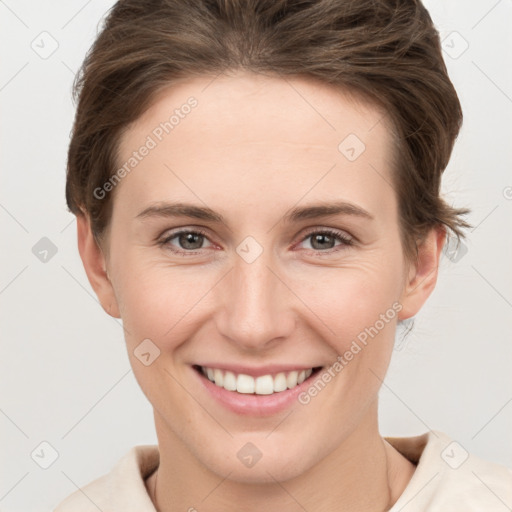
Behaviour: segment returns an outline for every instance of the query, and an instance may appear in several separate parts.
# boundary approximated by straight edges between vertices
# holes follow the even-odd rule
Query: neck
[[[247,483],[234,481],[210,471],[190,453],[177,437],[168,429],[159,416],[155,413],[155,423],[159,440],[160,458],[159,468],[146,482],[149,494],[158,512],[173,512],[177,510],[199,510],[207,508],[211,512],[233,512],[238,510],[275,512],[285,510],[312,510],[326,512],[344,512],[353,511],[379,512],[389,510],[403,492],[416,468],[379,435],[377,428],[365,428],[360,426],[346,438],[342,444],[328,456],[306,472],[285,482]]]

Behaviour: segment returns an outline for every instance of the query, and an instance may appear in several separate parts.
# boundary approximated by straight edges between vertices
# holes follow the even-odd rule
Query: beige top
[[[417,467],[408,485],[390,512],[418,512],[422,511],[437,512],[503,512],[512,508],[512,470],[504,466],[483,460],[466,452],[462,446],[442,432],[431,431],[415,437],[384,438]],[[151,475],[159,464],[158,445],[140,445],[132,448],[117,463],[112,470],[67,497],[53,512],[97,512],[101,510],[107,512],[156,512],[145,486],[145,479]]]

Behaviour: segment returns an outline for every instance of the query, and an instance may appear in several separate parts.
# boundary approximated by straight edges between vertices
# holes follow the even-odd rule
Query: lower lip
[[[290,407],[293,403],[298,401],[298,395],[310,386],[313,380],[321,370],[314,371],[308,378],[294,388],[268,395],[246,394],[230,391],[218,386],[212,382],[198,370],[192,368],[193,372],[200,380],[202,384],[216,401],[229,410],[239,415],[258,416],[269,416],[285,410]]]

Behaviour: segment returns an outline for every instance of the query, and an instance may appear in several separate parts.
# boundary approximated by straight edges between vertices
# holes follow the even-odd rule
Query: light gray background
[[[64,195],[66,150],[74,112],[71,96],[72,79],[95,36],[98,23],[112,3],[102,0],[38,2],[0,0],[0,48],[1,154],[0,222],[2,235],[0,294],[2,341],[0,415],[0,511],[49,510],[70,493],[104,473],[134,444],[156,443],[151,408],[136,383],[126,354],[121,325],[102,311],[90,287],[78,255],[74,217],[66,210]],[[404,342],[397,340],[397,349],[381,393],[381,434],[398,436],[422,434],[430,428],[446,432],[472,454],[512,467],[512,228],[512,139],[512,72],[510,67],[512,0],[430,0],[425,2],[445,42],[445,60],[463,106],[466,120],[444,179],[443,192],[455,206],[473,208],[469,221],[475,226],[466,243],[467,253],[451,258],[443,256],[437,288],[416,320],[414,330]],[[45,264],[31,250],[42,237],[48,237],[58,250]],[[51,462],[51,449],[39,444],[46,440],[60,455],[47,470],[37,465]],[[49,52],[57,42],[59,47],[49,56],[40,53]]]

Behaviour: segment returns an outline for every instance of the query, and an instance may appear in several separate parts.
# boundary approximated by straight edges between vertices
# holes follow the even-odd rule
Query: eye
[[[214,246],[207,238],[207,233],[201,230],[186,229],[170,233],[157,243],[161,246],[167,248],[178,254],[194,255],[204,248]],[[318,229],[314,231],[311,231],[303,238],[301,243],[309,242],[309,247],[305,248],[311,251],[329,253],[341,250],[345,247],[353,245],[354,241],[342,232],[330,229]],[[206,241],[208,245],[203,245]]]
[[[178,253],[182,253],[195,254],[195,251],[205,248],[203,244],[206,240],[211,245],[206,236],[206,233],[200,230],[180,230],[182,231],[175,232],[168,235],[158,242],[161,246],[168,248],[172,251]],[[171,242],[176,239],[175,243]],[[177,242],[178,247],[175,246]]]
[[[345,246],[350,246],[354,244],[354,241],[341,232],[329,229],[321,229],[323,230],[310,231],[303,240],[302,244],[310,239],[309,246],[305,248],[317,252],[331,252],[341,250]],[[336,242],[340,242],[337,245]]]

